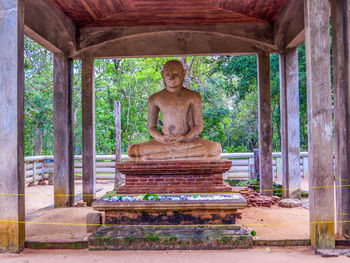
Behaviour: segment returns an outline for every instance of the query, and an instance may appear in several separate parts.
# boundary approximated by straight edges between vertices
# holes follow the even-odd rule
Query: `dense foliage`
[[[202,136],[207,139],[220,142],[225,152],[249,152],[258,146],[258,132],[257,128],[258,110],[258,104],[256,56],[213,56],[211,57],[198,57],[176,58],[183,61],[187,69],[186,86],[199,92],[203,99],[203,111],[205,126]],[[148,140],[150,136],[147,131],[147,98],[153,93],[162,89],[163,85],[160,73],[161,67],[169,58],[137,58],[133,59],[100,59],[95,61],[96,122],[96,149],[98,154],[114,154],[115,147],[114,101],[121,101],[122,141],[122,150],[125,154],[128,145]],[[31,40],[26,37],[25,44],[25,115],[26,134],[25,141],[25,155],[53,154],[53,76],[52,54]],[[279,151],[281,134],[280,123],[279,66],[278,55],[274,53],[271,57],[271,89],[273,132],[273,151]],[[81,154],[81,61],[74,61],[74,117],[75,139],[75,154]],[[301,125],[301,146],[303,150],[307,149],[306,89],[305,56],[304,46],[299,47],[300,99]],[[161,125],[162,118],[158,121]]]

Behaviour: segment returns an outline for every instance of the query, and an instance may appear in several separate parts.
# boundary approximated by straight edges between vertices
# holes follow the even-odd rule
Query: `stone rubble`
[[[321,255],[323,257],[337,257],[341,255],[346,255],[344,256],[350,257],[350,249],[317,249],[315,252],[316,255]]]
[[[280,198],[275,196],[264,196],[260,194],[254,190],[248,187],[232,187],[234,193],[235,192],[240,193],[247,201],[247,206],[250,207],[270,207],[278,202]]]

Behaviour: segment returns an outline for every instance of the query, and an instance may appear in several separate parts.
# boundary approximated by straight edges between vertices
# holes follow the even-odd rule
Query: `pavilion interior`
[[[335,125],[337,174],[340,179],[335,183],[341,185],[350,180],[347,165],[350,161],[350,135],[348,122],[350,99],[348,95],[350,86],[349,73],[349,26],[343,21],[349,21],[349,1],[344,0],[234,0],[10,0],[0,0],[0,35],[5,44],[0,47],[0,65],[5,65],[0,72],[0,86],[9,87],[1,91],[0,103],[6,105],[0,112],[0,141],[5,143],[0,150],[0,165],[3,169],[0,178],[0,193],[5,192],[12,196],[0,196],[0,251],[20,251],[24,245],[24,226],[18,221],[23,221],[24,214],[23,140],[23,118],[24,112],[22,104],[24,87],[23,52],[23,33],[52,52],[54,56],[55,171],[61,171],[55,174],[55,207],[71,206],[74,200],[72,189],[74,184],[72,138],[72,59],[82,59],[83,113],[83,165],[86,172],[83,181],[84,194],[94,195],[94,139],[91,135],[94,129],[93,78],[93,59],[98,58],[169,56],[224,55],[258,54],[259,104],[259,138],[261,175],[265,189],[272,189],[272,170],[270,82],[270,53],[280,53],[281,89],[285,91],[281,103],[285,111],[282,116],[285,132],[283,146],[285,173],[284,179],[289,187],[293,189],[293,158],[299,154],[300,149],[293,137],[299,126],[292,122],[299,114],[298,99],[288,97],[298,91],[298,68],[296,47],[305,41],[307,58],[309,128],[310,178],[311,189],[310,214],[311,228],[310,237],[313,248],[333,248],[335,243],[334,189],[327,186],[334,184],[332,127],[332,110],[329,17],[332,16],[333,58],[335,77]],[[337,231],[350,232],[350,205],[348,188],[338,187],[337,212],[344,215]],[[12,161],[6,163],[2,159]]]

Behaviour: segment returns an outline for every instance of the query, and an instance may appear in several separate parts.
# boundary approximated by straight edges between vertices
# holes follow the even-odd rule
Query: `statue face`
[[[171,65],[166,65],[161,73],[166,87],[166,90],[170,92],[175,92],[179,91],[182,87],[185,75],[185,72],[181,66],[174,64],[169,64]]]

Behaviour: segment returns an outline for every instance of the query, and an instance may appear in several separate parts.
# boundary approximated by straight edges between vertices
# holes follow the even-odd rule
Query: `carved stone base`
[[[200,194],[197,199],[192,200],[164,201],[153,201],[147,200],[141,201],[123,201],[97,200],[92,205],[93,209],[105,212],[104,221],[104,225],[99,228],[96,233],[92,234],[89,238],[89,249],[98,250],[111,249],[111,250],[134,249],[217,249],[240,248],[247,248],[252,246],[252,238],[247,230],[242,229],[236,224],[236,218],[241,214],[236,211],[247,206],[247,201],[238,193],[222,194],[223,196],[232,198],[224,200],[201,200],[200,197],[216,197],[220,194]],[[186,196],[193,196],[191,193]]]

